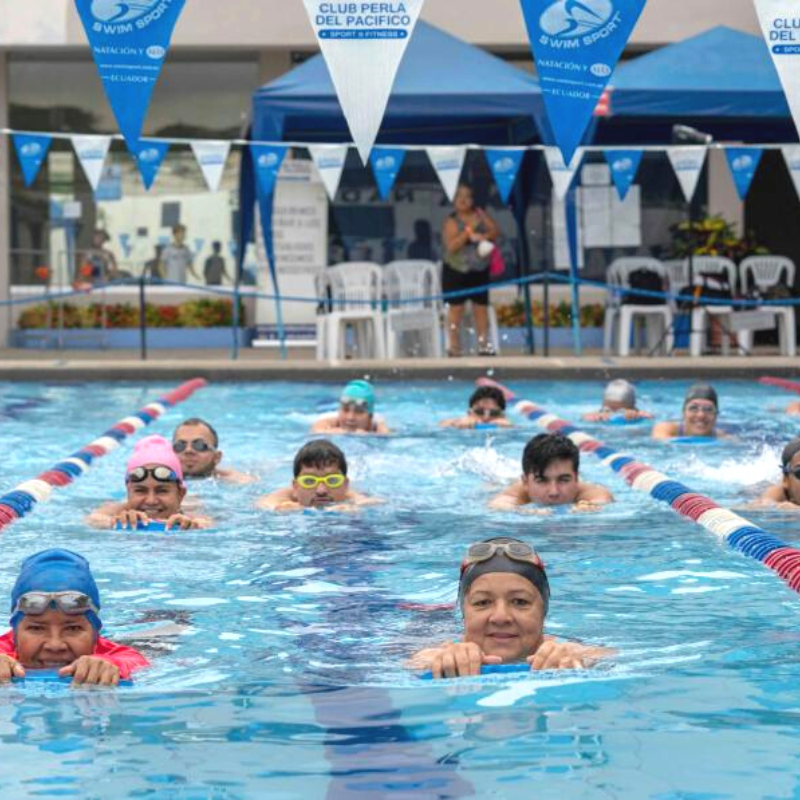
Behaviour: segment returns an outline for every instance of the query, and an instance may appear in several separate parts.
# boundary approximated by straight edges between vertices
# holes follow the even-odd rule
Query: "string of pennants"
[[[519,0],[538,75],[545,107],[556,145],[566,166],[571,164],[622,53],[645,6],[647,0]],[[326,64],[362,163],[390,163],[387,154],[375,156],[374,147],[401,62],[424,5],[424,0],[398,0],[394,2],[302,0]],[[152,182],[166,149],[141,140],[141,133],[153,92],[167,56],[174,30],[187,0],[141,0],[133,4],[114,0],[74,0],[105,90],[125,142],[138,161],[145,181]],[[796,0],[754,0],[756,11],[795,121],[800,131],[800,8]],[[452,172],[457,170],[458,151],[441,155]],[[100,139],[86,143],[86,151],[98,155],[106,144]],[[683,171],[687,187],[691,182],[691,167]],[[275,153],[260,153],[271,160]],[[747,176],[746,167],[737,172]],[[737,157],[745,162],[749,154]]]
[[[706,159],[709,145],[621,148],[579,147],[567,166],[557,147],[534,145],[525,147],[485,148],[474,145],[458,146],[373,147],[369,161],[381,198],[388,199],[409,150],[425,150],[449,201],[453,201],[469,150],[482,150],[503,203],[508,203],[526,152],[543,150],[557,199],[564,200],[586,153],[602,152],[609,166],[611,177],[621,200],[625,199],[635,180],[644,152],[666,152],[687,203],[694,196]],[[232,145],[250,146],[259,188],[267,197],[273,194],[281,166],[289,147],[300,147],[308,150],[331,201],[336,197],[350,146],[346,144],[260,143],[241,140],[186,140],[140,139],[133,152],[145,189],[150,189],[172,144],[189,144],[210,192],[218,191]],[[5,130],[11,136],[27,188],[34,184],[54,138],[70,139],[76,155],[93,190],[98,190],[113,136],[30,133]],[[766,149],[780,149],[800,197],[800,144],[766,146],[709,146],[723,150],[740,198],[745,199]]]

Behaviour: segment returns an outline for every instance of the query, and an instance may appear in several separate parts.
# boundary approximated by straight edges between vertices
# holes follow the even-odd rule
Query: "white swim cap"
[[[636,405],[636,396],[635,389],[632,384],[623,379],[617,379],[608,383],[604,391],[603,398],[604,402],[611,402],[622,403],[625,408],[631,409],[635,409]]]

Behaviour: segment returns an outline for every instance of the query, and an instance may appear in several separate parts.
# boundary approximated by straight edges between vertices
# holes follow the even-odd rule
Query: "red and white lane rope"
[[[156,420],[170,408],[184,401],[199,389],[207,385],[205,379],[193,379],[145,406],[136,413],[121,420],[98,438],[36,477],[21,484],[12,491],[0,496],[0,530],[31,511],[37,503],[47,501],[54,488],[67,485],[87,471],[95,459],[100,458],[118,447],[127,437]]]
[[[763,563],[777,574],[796,592],[800,592],[800,549],[792,547],[730,510],[719,506],[713,501],[626,453],[618,452],[597,439],[527,400],[518,400],[510,390],[491,379],[480,378],[478,384],[484,386],[492,386],[501,390],[509,401],[516,401],[515,410],[547,431],[568,436],[583,452],[591,452],[607,466],[621,475],[634,490],[646,493],[656,499],[669,504],[676,512],[700,525],[733,548]]]
[[[798,382],[776,377],[766,376],[761,378],[757,381],[762,385],[775,386],[795,393],[800,394],[800,383]]]

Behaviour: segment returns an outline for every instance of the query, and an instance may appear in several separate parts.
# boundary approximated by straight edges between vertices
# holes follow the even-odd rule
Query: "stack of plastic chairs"
[[[351,329],[356,353],[359,358],[369,358],[382,359],[386,357],[384,318],[382,309],[383,295],[382,268],[376,264],[369,262],[347,262],[329,268],[317,277],[316,284],[321,312],[317,319],[317,355],[319,360],[336,360],[347,358],[347,331]]]
[[[384,290],[387,302],[386,327],[387,357],[392,359],[402,355],[441,357],[443,353],[442,340],[442,313],[441,294],[438,267],[434,262],[425,260],[397,260],[386,265],[383,272]]]

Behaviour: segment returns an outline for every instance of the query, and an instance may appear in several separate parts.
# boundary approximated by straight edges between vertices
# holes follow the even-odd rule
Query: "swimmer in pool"
[[[653,415],[647,412],[641,411],[636,408],[636,394],[634,386],[624,379],[618,379],[609,382],[605,388],[601,409],[597,412],[588,413],[583,415],[584,420],[594,422],[607,422],[613,418],[622,418],[627,421],[633,421],[643,419],[652,419]]]
[[[434,679],[479,676],[483,664],[510,664],[527,662],[533,671],[555,669],[584,669],[601,658],[614,654],[610,649],[560,641],[543,633],[544,624],[550,601],[550,587],[543,562],[529,545],[519,540],[507,537],[498,537],[471,545],[461,566],[458,600],[464,623],[462,640],[419,651],[408,664],[409,668],[432,671]]]
[[[800,512],[800,437],[796,437],[787,444],[782,452],[781,465],[783,476],[781,482],[767,489],[753,505],[753,507],[771,507],[776,509]]]
[[[136,528],[138,524],[147,525],[152,521],[163,521],[169,529],[209,528],[213,522],[209,518],[187,513],[182,509],[186,491],[181,464],[170,443],[161,436],[153,435],[144,438],[138,442],[127,465],[126,474],[127,501],[121,502],[109,502],[94,511],[87,519],[87,524],[97,528],[116,528],[118,523],[123,528]]]
[[[800,401],[794,401],[788,405],[785,411],[786,414],[793,415],[800,415]]]
[[[347,384],[341,395],[339,409],[336,413],[323,415],[312,425],[311,433],[336,434],[386,434],[390,432],[383,420],[375,417],[375,400],[374,389],[370,383],[364,380],[355,380]]]
[[[683,421],[661,422],[655,425],[652,432],[652,437],[661,440],[667,440],[679,437],[694,437],[709,438],[726,437],[725,433],[716,426],[718,416],[719,406],[717,393],[713,387],[707,384],[699,383],[690,387],[685,397],[683,405]]]
[[[282,512],[299,511],[305,509],[340,511],[352,511],[361,506],[375,504],[381,501],[351,490],[347,474],[347,462],[344,453],[334,444],[326,440],[314,440],[303,446],[296,454],[293,467],[294,479],[290,487],[278,490],[260,499],[257,504],[258,508]]]
[[[460,429],[472,429],[479,425],[508,428],[513,427],[511,423],[505,416],[506,402],[504,395],[498,388],[489,386],[476,389],[470,397],[468,411],[465,416],[444,420],[438,424],[442,427],[448,427]]]
[[[61,676],[71,676],[73,684],[112,686],[130,677],[133,671],[149,666],[147,659],[134,649],[108,641],[99,635],[101,629],[99,592],[88,563],[82,556],[66,550],[49,549],[31,556],[24,561],[11,594],[11,630],[0,637],[0,683],[25,677],[27,670],[56,669]]]
[[[245,474],[229,467],[219,466],[224,454],[219,448],[219,440],[216,430],[207,422],[198,418],[192,418],[184,421],[176,428],[173,437],[172,446],[180,461],[184,477],[193,479],[212,478],[229,483],[242,484],[252,483],[257,479],[253,476]]]
[[[524,450],[522,458],[522,476],[520,480],[491,500],[489,506],[493,510],[521,510],[525,513],[543,514],[550,513],[553,506],[571,505],[574,512],[595,512],[614,500],[609,490],[600,485],[582,482],[579,477],[580,451],[570,439],[560,434],[542,433],[530,440]],[[522,508],[531,505],[535,507],[526,509]]]

